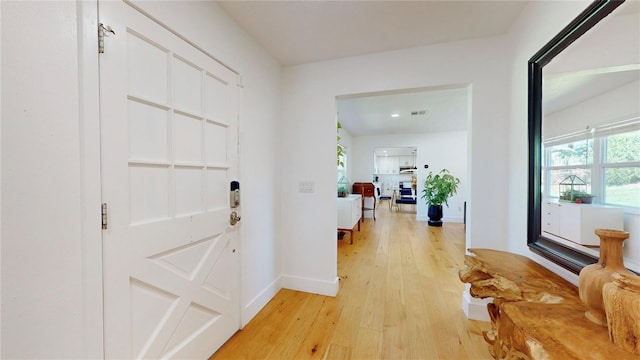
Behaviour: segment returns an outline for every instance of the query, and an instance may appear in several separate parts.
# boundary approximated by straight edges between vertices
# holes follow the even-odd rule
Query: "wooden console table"
[[[640,357],[625,351],[610,342],[607,328],[598,326],[585,318],[584,314],[586,308],[579,299],[578,288],[554,273],[526,257],[501,251],[482,249],[469,249],[475,256],[467,255],[465,260],[466,268],[459,273],[460,279],[464,282],[471,284],[470,294],[478,298],[494,297],[494,302],[487,305],[491,321],[492,329],[484,333],[484,338],[489,344],[489,350],[494,359],[603,359],[639,359]]]

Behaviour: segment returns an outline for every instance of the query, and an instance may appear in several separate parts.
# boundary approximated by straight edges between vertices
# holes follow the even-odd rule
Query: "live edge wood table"
[[[578,288],[547,269],[526,257],[501,251],[482,249],[469,249],[475,256],[467,255],[465,260],[466,268],[458,273],[462,282],[471,283],[470,294],[478,298],[494,297],[494,301],[488,305],[492,329],[484,333],[484,338],[489,344],[489,350],[494,359],[594,359],[611,360],[640,358],[619,348],[609,340],[607,328],[598,326],[587,319],[584,315],[586,308],[579,299]]]

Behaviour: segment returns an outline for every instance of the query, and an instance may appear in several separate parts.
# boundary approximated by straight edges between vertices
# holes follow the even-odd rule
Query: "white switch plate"
[[[313,193],[314,191],[314,182],[312,181],[300,181],[298,186],[300,194],[301,193]]]

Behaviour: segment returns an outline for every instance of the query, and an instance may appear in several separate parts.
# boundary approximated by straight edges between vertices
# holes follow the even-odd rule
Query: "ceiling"
[[[427,45],[486,37],[505,34],[526,5],[528,1],[488,1],[482,0],[460,1],[303,1],[218,1],[219,5],[262,46],[284,66],[300,64]]]
[[[338,119],[341,123],[342,127],[353,136],[408,134],[447,131],[465,130],[467,126],[469,90],[467,86],[451,86],[408,90],[401,91],[338,97],[337,102]]]
[[[638,42],[640,25],[640,1],[626,1],[609,16],[579,39],[573,43],[557,57],[544,67],[543,88],[544,101],[543,110],[545,115],[554,113],[567,107],[581,103],[595,97],[638,81],[640,77],[640,42]],[[595,52],[606,51],[607,57],[597,56]]]
[[[486,1],[482,0],[462,1],[397,1],[218,1],[219,5],[264,48],[284,66],[288,66],[400,49],[500,35],[506,33],[526,5],[527,1]],[[417,133],[466,129],[468,96],[466,87],[412,89],[405,92],[363,94],[339,97],[338,102],[338,118],[345,129],[353,136]],[[411,115],[411,112],[425,110],[425,114]],[[391,118],[392,113],[400,114],[398,118]]]
[[[640,80],[640,63],[635,65],[616,67],[592,69],[570,73],[564,73],[549,75],[545,75],[543,82],[543,92],[545,99],[543,109],[545,115],[554,113],[566,107],[580,103],[594,97]]]

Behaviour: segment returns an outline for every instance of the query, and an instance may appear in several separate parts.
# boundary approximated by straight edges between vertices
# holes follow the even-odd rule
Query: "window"
[[[338,180],[343,176],[347,177],[346,176],[347,162],[347,156],[346,149],[343,145],[339,144],[337,145],[338,149],[337,153],[338,155],[338,161],[337,170]]]
[[[631,131],[631,132],[607,136],[603,138],[604,154],[603,161],[601,166],[604,180],[603,193],[604,203],[618,205],[633,207],[640,207],[640,130]]]
[[[547,176],[543,184],[550,184],[547,193],[552,197],[559,197],[559,184],[570,175],[576,175],[588,184],[592,184],[591,177],[591,169],[593,162],[593,139],[586,139],[552,146],[547,149]],[[588,187],[586,191],[591,191]]]
[[[576,175],[588,184],[586,191],[595,196],[597,203],[621,206],[631,208],[640,208],[640,119],[635,119],[622,125],[598,128],[585,132],[562,138],[551,139],[544,144],[544,161],[542,187],[544,194],[548,197],[559,197],[559,183],[570,175]]]

